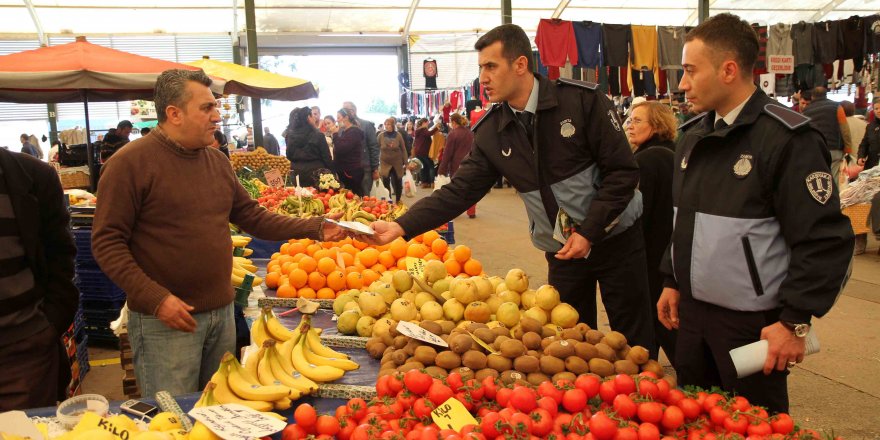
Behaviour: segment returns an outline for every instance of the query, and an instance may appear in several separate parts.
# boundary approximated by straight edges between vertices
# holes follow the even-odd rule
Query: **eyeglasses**
[[[649,122],[648,121],[637,118],[631,118],[629,122],[630,125],[639,125],[645,123]]]

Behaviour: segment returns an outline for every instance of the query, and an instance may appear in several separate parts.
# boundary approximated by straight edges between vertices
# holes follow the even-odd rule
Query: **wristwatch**
[[[806,323],[793,323],[784,321],[780,321],[781,324],[788,329],[793,332],[796,337],[803,338],[807,335],[810,329],[810,324]]]

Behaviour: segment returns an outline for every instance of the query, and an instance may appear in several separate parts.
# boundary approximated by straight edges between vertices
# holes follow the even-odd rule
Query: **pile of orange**
[[[406,257],[443,261],[449,274],[453,276],[464,274],[475,276],[483,273],[482,266],[478,260],[471,258],[471,251],[467,246],[459,245],[452,250],[436,231],[429,231],[408,242],[400,238],[386,245],[374,246],[349,238],[336,242],[318,242],[308,239],[292,240],[282,245],[279,251],[274,254],[267,266],[266,284],[268,288],[277,290],[277,296],[283,298],[332,299],[350,289],[361,289],[377,280],[385,271],[406,269]]]

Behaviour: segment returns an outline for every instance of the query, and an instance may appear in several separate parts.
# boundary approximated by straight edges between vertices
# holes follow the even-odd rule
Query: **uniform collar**
[[[540,111],[557,106],[558,102],[555,91],[554,82],[552,82],[540,74],[534,73],[533,87],[528,101],[524,110],[529,111],[535,114]],[[502,110],[501,119],[498,129],[500,133],[508,124],[516,119],[516,111],[505,102],[499,110]]]
[[[737,106],[734,108],[726,115],[722,118],[719,114],[715,113],[714,123],[716,123],[720,120],[723,119],[727,125],[732,125],[736,120],[739,115],[747,103],[751,100],[754,95],[754,93],[748,97]]]
[[[752,95],[742,104],[736,117],[732,119],[734,125],[738,126],[743,125],[749,125],[755,122],[759,116],[763,112],[763,108],[770,100],[760,88],[756,88]],[[697,122],[701,127],[702,136],[714,133],[714,122],[719,119],[716,113],[713,111],[706,114],[699,123]],[[727,116],[733,115],[734,111],[731,111]],[[725,116],[725,123],[729,119]],[[720,131],[726,133],[727,129]]]

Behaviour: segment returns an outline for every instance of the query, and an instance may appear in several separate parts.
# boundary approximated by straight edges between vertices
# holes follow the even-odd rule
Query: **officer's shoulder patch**
[[[810,118],[781,105],[770,103],[763,107],[764,112],[780,122],[791,130],[795,130],[807,124],[810,120]]]
[[[598,88],[598,84],[590,82],[564,78],[557,78],[557,84],[561,84],[570,85],[591,90],[595,90]]]
[[[709,112],[704,112],[692,118],[679,126],[679,130],[685,131],[690,128],[690,127],[703,119],[708,113]]]
[[[486,112],[476,124],[471,128],[472,132],[476,132],[477,128],[484,122],[488,119],[491,114],[497,110],[501,106],[497,103],[492,104]]]

